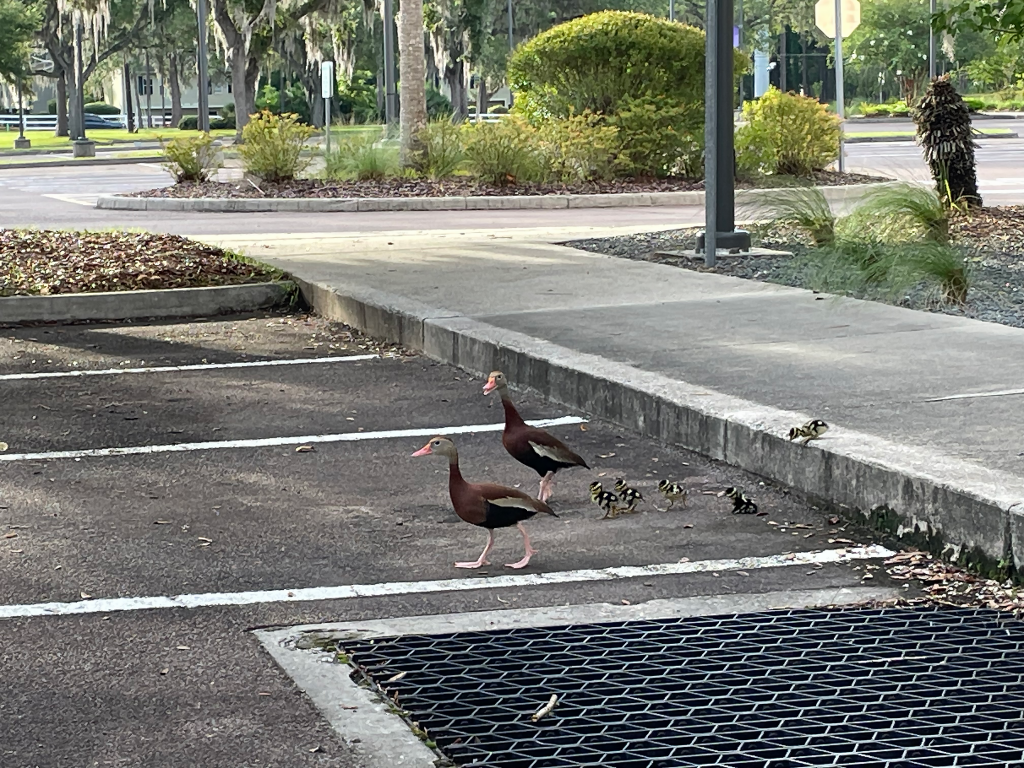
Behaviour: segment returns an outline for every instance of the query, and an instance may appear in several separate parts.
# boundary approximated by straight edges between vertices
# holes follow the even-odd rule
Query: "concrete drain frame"
[[[832,606],[845,606],[868,601],[893,599],[903,593],[895,588],[864,586],[838,589],[802,590],[652,600],[631,606],[603,603],[377,619],[256,630],[254,634],[268,652],[316,706],[353,753],[360,768],[438,768],[456,765],[468,768],[472,763],[455,763],[425,743],[434,734],[415,733],[394,704],[374,686],[365,684],[353,665],[339,661],[335,647],[387,638],[559,627],[573,625],[670,620]],[[530,723],[533,698],[516,713]],[[544,718],[537,724],[548,727],[559,718]],[[496,767],[502,764],[491,760],[486,765]],[[697,765],[693,763],[675,763],[671,765]]]

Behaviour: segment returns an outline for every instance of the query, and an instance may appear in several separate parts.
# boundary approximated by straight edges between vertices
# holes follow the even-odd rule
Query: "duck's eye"
[[[433,443],[434,446],[438,446],[441,444],[439,440],[435,440]]]

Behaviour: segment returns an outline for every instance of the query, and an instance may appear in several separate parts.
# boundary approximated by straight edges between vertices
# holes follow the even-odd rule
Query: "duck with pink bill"
[[[458,517],[468,523],[488,530],[488,541],[479,558],[472,562],[456,562],[454,567],[473,569],[489,564],[487,557],[494,544],[494,529],[516,526],[522,535],[525,551],[523,558],[515,563],[506,564],[509,568],[520,569],[529,564],[531,556],[536,553],[532,546],[523,522],[539,513],[557,517],[548,505],[516,489],[489,483],[469,483],[463,477],[459,467],[457,450],[452,440],[438,435],[411,456],[438,455],[447,458],[449,465],[449,492],[453,507]]]

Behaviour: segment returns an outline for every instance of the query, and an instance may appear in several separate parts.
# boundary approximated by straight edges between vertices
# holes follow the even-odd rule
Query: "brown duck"
[[[482,393],[486,395],[496,391],[500,394],[505,416],[505,425],[501,442],[509,454],[519,462],[535,470],[540,476],[539,499],[544,503],[551,497],[554,476],[557,471],[576,466],[589,467],[585,460],[552,435],[540,429],[527,425],[516,409],[509,396],[506,378],[501,371],[495,371],[490,374]]]
[[[447,457],[449,464],[449,493],[456,513],[462,520],[489,530],[489,539],[479,558],[474,562],[456,562],[454,567],[474,569],[490,564],[486,558],[494,544],[494,529],[516,525],[523,536],[525,551],[524,557],[515,563],[506,564],[509,568],[519,569],[525,567],[536,552],[532,547],[526,530],[522,523],[538,513],[556,516],[547,504],[537,500],[516,489],[488,483],[483,484],[467,483],[460,471],[456,447],[449,438],[438,436],[433,438],[421,449],[411,456],[438,455]]]

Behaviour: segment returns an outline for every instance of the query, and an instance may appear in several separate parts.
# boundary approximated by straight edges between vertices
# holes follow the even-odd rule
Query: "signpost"
[[[331,150],[331,136],[330,132],[331,124],[331,102],[334,92],[334,61],[324,61],[321,65],[321,80],[322,96],[324,100],[324,120],[326,143],[326,151],[329,156]]]
[[[208,134],[210,130],[209,111],[209,87],[207,37],[207,15],[206,0],[196,0],[195,5],[197,17],[197,127],[200,132]]]
[[[860,0],[819,0],[815,5],[815,25],[826,35],[833,38],[835,47],[836,99],[836,111],[840,121],[840,149],[838,165],[839,172],[844,172],[844,151],[842,122],[845,117],[842,39],[854,31],[860,23]]]

